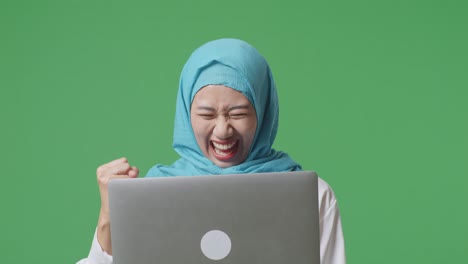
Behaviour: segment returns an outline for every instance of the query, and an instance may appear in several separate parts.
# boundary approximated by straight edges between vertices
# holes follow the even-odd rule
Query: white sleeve
[[[346,262],[344,240],[340,216],[339,210],[335,196],[332,189],[326,182],[319,178],[318,188],[319,190],[319,206],[320,228],[320,248],[321,264],[345,264]]]
[[[91,248],[88,257],[77,262],[76,264],[112,264],[113,260],[112,256],[107,253],[108,252],[103,251],[97,239],[97,232],[95,232]]]

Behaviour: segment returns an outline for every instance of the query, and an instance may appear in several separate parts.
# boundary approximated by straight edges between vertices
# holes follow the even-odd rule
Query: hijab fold
[[[277,133],[279,108],[275,84],[269,67],[266,61],[255,48],[242,40],[232,39],[220,39],[206,43],[193,52],[183,68],[180,79],[176,105],[176,111],[174,127],[173,148],[182,157],[170,166],[160,165],[152,167],[146,177],[205,175],[245,173],[301,170],[301,166],[291,159],[286,153],[274,150],[272,146]],[[196,93],[206,85],[223,85],[243,93],[256,110],[257,124],[255,136],[247,159],[241,164],[226,168],[220,168],[204,156],[197,143],[191,126],[190,115],[191,104]]]

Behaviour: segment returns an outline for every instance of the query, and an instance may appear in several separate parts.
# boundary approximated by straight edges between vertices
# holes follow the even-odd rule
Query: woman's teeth
[[[214,148],[215,146],[215,150],[222,150],[224,151],[228,150],[234,146],[236,142],[235,141],[229,144],[218,144],[220,143],[213,142]]]
[[[233,152],[229,151],[221,151],[220,149],[216,148],[214,148],[214,150],[216,153],[216,154],[225,156],[230,154]]]
[[[216,143],[218,142],[211,141],[213,150],[216,156],[219,160],[228,160],[232,158],[237,150],[238,142],[238,140],[234,140],[226,144]]]

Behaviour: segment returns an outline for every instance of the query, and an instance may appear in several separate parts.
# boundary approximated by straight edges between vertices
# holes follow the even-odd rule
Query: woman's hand
[[[111,239],[110,226],[109,205],[108,196],[108,182],[113,179],[132,178],[138,177],[139,171],[137,167],[131,166],[126,158],[121,158],[112,161],[108,163],[104,164],[97,168],[97,179],[100,193],[101,201],[101,207],[98,221],[97,232],[97,238],[101,246],[104,251],[111,255],[112,253]]]

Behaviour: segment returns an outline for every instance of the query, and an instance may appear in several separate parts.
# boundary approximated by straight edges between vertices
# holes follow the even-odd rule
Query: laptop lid
[[[199,176],[124,179],[112,180],[109,184],[109,199],[113,255],[115,264],[154,263],[162,264],[203,263],[234,263],[239,264],[258,263],[279,264],[289,263],[320,264],[317,176],[314,172],[292,172]]]

